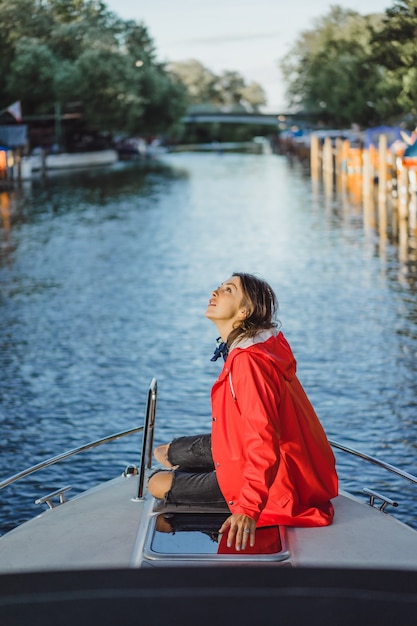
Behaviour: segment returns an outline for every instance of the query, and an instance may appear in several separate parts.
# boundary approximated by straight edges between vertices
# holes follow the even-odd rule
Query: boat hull
[[[72,626],[90,626],[95,623],[104,626],[146,624],[150,626],[159,626],[167,621],[184,626],[190,626],[197,623],[201,626],[230,626],[231,621],[242,626],[262,625],[311,626],[368,626],[373,623],[382,626],[415,626],[417,606],[417,572],[366,570],[315,569],[274,569],[262,567],[235,567],[225,569],[211,568],[178,568],[174,574],[164,569],[128,570],[98,570],[0,576],[0,622],[9,626],[20,626],[24,624]]]

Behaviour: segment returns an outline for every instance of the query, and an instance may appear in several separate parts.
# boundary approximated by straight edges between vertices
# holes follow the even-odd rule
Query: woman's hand
[[[228,530],[227,546],[231,548],[235,540],[235,549],[238,551],[245,550],[249,539],[249,544],[252,548],[255,543],[255,536],[256,522],[251,518],[242,514],[233,514],[228,518],[226,519],[219,531],[220,535]]]

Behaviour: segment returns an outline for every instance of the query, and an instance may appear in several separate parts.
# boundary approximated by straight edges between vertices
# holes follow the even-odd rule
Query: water
[[[329,436],[416,474],[417,347],[416,276],[414,260],[399,253],[396,243],[381,243],[375,231],[364,224],[361,209],[313,187],[303,168],[277,155],[207,154],[174,154],[147,166],[130,165],[56,176],[34,182],[11,194],[1,194],[0,235],[0,475],[1,479],[44,459],[97,438],[139,425],[143,419],[147,388],[153,376],[158,380],[157,444],[178,435],[209,430],[209,391],[221,365],[210,362],[217,330],[204,316],[211,289],[234,271],[258,272],[274,286],[280,300],[280,321],[297,358],[299,376]],[[33,500],[65,484],[73,484],[73,493],[121,473],[127,463],[139,463],[140,434],[92,451],[31,476],[0,492],[0,528],[2,532],[40,512]],[[417,487],[394,480],[393,488],[377,468],[348,460],[337,454],[342,486],[358,494],[367,485],[399,500],[398,517],[417,527]]]

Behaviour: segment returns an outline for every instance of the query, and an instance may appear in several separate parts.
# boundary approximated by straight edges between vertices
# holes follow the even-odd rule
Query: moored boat
[[[118,156],[117,151],[112,149],[102,150],[88,152],[72,153],[52,153],[48,154],[43,157],[42,154],[35,154],[30,156],[31,171],[48,170],[55,170],[74,169],[110,165],[118,161]]]
[[[417,585],[409,586],[417,580],[417,531],[386,512],[397,507],[396,502],[373,489],[366,488],[366,501],[343,491],[333,500],[335,519],[331,526],[314,528],[274,527],[256,530],[255,549],[238,552],[226,547],[226,538],[217,532],[229,512],[221,508],[169,506],[152,498],[146,489],[147,478],[152,469],[152,453],[156,411],[157,386],[155,378],[150,385],[144,425],[85,445],[52,458],[0,482],[1,489],[36,471],[104,443],[142,432],[142,451],[138,465],[129,465],[122,474],[66,501],[68,485],[39,498],[37,502],[48,506],[48,510],[0,537],[0,580],[4,591],[0,593],[0,618],[4,606],[11,616],[26,592],[27,605],[48,615],[45,593],[49,593],[54,608],[68,601],[71,606],[67,616],[75,617],[72,601],[82,596],[87,603],[114,596],[120,614],[140,597],[149,610],[148,621],[161,624],[162,615],[150,598],[165,600],[175,608],[178,623],[193,623],[178,599],[207,609],[200,622],[208,624],[208,616],[220,623],[233,596],[241,607],[234,615],[245,625],[255,618],[251,609],[241,611],[250,597],[258,607],[258,617],[274,606],[286,619],[286,624],[302,624],[296,596],[304,600],[304,620],[310,611],[322,610],[320,624],[375,623],[360,620],[372,607],[364,608],[366,600],[383,608],[378,624],[394,615],[402,617],[402,625],[417,609]],[[331,440],[333,447],[360,458],[417,485],[417,477]],[[106,611],[99,609],[100,624],[110,623],[113,606]],[[342,607],[350,599],[337,622],[330,621],[335,606]],[[34,587],[43,592],[43,601],[29,596]],[[82,625],[88,612],[75,618]],[[273,623],[266,612],[262,623]],[[127,615],[122,624],[133,623]]]

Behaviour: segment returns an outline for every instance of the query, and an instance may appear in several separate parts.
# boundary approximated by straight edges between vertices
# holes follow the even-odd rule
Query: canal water
[[[400,253],[395,241],[381,241],[376,231],[364,222],[361,209],[314,185],[301,165],[276,155],[182,153],[165,155],[162,160],[143,164],[118,164],[108,169],[53,175],[0,195],[0,479],[78,445],[139,425],[143,419],[147,389],[153,376],[158,380],[157,444],[178,435],[205,432],[210,428],[210,388],[222,365],[209,361],[215,345],[216,329],[204,316],[211,290],[234,271],[256,272],[269,281],[279,296],[281,325],[298,361],[298,374],[330,438],[417,474],[417,275],[415,259]],[[69,483],[73,493],[121,473],[128,463],[138,463],[141,435],[135,435],[50,467],[0,491],[0,533],[40,512],[33,500]],[[341,486],[362,497],[362,487],[371,487],[399,501],[398,517],[417,527],[417,487],[382,474],[379,468],[337,455]]]

